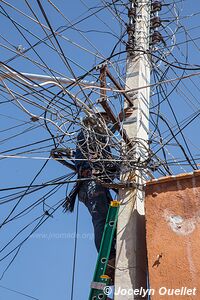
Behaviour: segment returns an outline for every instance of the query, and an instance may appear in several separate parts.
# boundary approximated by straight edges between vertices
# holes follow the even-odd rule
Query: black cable
[[[18,291],[4,286],[0,285],[0,288],[10,291],[15,293],[26,297],[31,299],[38,300],[39,300],[39,299],[24,293]]]
[[[51,138],[44,139],[36,142],[31,143],[21,146],[9,149],[10,150],[7,150],[0,152],[1,155],[6,153],[9,152],[10,152],[21,149],[35,145],[43,143],[47,141],[51,141],[52,140],[52,136]],[[60,135],[56,137],[58,137],[58,138],[63,136],[64,135]]]
[[[189,154],[190,155],[193,162],[194,162],[195,168],[191,163],[192,168],[194,169],[198,169],[198,168],[195,161],[194,160],[191,152],[187,143],[184,135],[182,130],[179,129],[181,129],[177,118],[172,106],[168,98],[165,93],[165,92],[162,87],[161,85],[160,88],[161,90],[162,88],[162,91],[165,96],[165,98],[169,106],[175,120],[179,130],[187,149]]]
[[[34,182],[43,170],[47,164],[49,160],[46,160],[42,167],[41,168],[37,173],[31,182],[30,185],[26,186],[26,191],[24,193],[17,202],[11,210],[7,217],[4,220],[0,226],[0,229],[4,224],[10,217],[16,209],[17,207],[20,203],[23,198],[29,190],[33,185]],[[1,192],[3,190],[1,189],[0,189]],[[13,189],[12,187],[11,189]]]
[[[2,261],[6,258],[10,256],[11,254],[17,250],[17,254],[18,254],[22,246],[30,237],[37,229],[41,227],[44,223],[45,222],[49,219],[50,215],[47,215],[43,214],[40,218],[39,222],[38,223],[28,235],[25,239],[21,242],[13,249],[8,253],[1,258],[0,261]],[[63,202],[63,200],[58,202],[58,206],[55,207],[52,213],[52,214],[56,212],[63,204],[65,200]],[[12,259],[12,264],[13,262],[17,255],[16,256],[15,254],[14,259]],[[10,267],[10,263],[8,266]],[[5,273],[6,272],[2,273],[5,274]],[[6,269],[7,271],[7,268]]]
[[[172,137],[167,140],[168,141],[164,143],[161,148],[168,144],[169,144],[170,141],[174,139],[174,137],[176,137],[180,132],[181,131],[184,129],[194,121],[200,114],[200,110],[197,111],[197,112],[192,115],[194,115],[181,129],[177,132],[172,134]],[[159,152],[161,150],[159,149],[155,152],[154,152],[153,156]]]
[[[77,247],[78,237],[77,239],[78,229],[79,213],[79,201],[77,201],[76,219],[75,230],[75,237],[74,248],[73,261],[72,274],[71,291],[71,298],[70,296],[71,300],[75,299],[74,298],[74,291],[75,277],[76,263]]]

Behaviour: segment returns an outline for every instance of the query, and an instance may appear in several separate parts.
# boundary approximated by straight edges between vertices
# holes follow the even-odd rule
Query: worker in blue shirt
[[[69,163],[61,159],[64,155],[71,159],[73,163],[72,167],[75,169],[78,175],[78,179],[72,190],[63,203],[64,211],[73,211],[77,194],[79,199],[87,208],[91,216],[94,229],[95,243],[97,251],[99,252],[105,224],[110,202],[113,200],[109,189],[99,182],[104,182],[109,183],[115,178],[119,179],[120,165],[112,162],[113,156],[111,152],[110,143],[110,133],[114,133],[116,129],[116,124],[111,126],[110,121],[105,111],[100,106],[92,116],[84,118],[82,124],[82,128],[77,137],[76,151],[66,151],[66,149],[52,149],[52,156],[58,161],[68,167]],[[114,285],[114,274],[116,250],[115,249],[115,239],[112,244],[112,245],[106,274],[111,277],[112,282]],[[128,107],[118,115],[120,122],[126,117],[132,114],[133,108]],[[113,299],[113,295],[107,298],[108,299]]]
[[[111,150],[109,144],[109,135],[107,134],[105,129],[110,121],[105,111],[99,108],[94,119],[89,118],[85,119],[85,129],[82,129],[78,135],[75,156],[75,164],[78,175],[79,173],[79,178],[86,179],[90,178],[81,183],[78,193],[79,201],[83,202],[87,208],[91,216],[94,229],[95,243],[97,251],[99,252],[100,246],[105,224],[110,202],[112,201],[112,197],[108,188],[99,183],[94,179],[98,177],[101,179],[108,182],[108,177],[112,178],[117,171],[117,166],[108,160],[112,158]],[[109,259],[107,271],[106,273],[114,280],[114,264],[116,252],[115,247],[115,242],[113,242]],[[96,121],[100,118],[102,123]]]

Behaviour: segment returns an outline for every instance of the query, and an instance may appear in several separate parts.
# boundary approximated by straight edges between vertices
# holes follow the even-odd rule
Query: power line
[[[40,299],[38,298],[36,298],[27,294],[21,292],[7,287],[0,285],[0,288],[10,291],[15,293],[26,297],[31,299],[38,300]]]

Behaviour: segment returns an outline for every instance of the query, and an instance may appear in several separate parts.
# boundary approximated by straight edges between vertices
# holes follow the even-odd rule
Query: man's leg
[[[93,227],[94,225],[95,242],[96,248],[98,252],[99,252],[103,233],[106,220],[109,207],[109,200],[107,194],[107,189],[98,184],[94,181],[90,181],[88,185],[88,197],[86,205],[87,206],[92,217]]]
[[[106,219],[109,207],[109,203],[112,199],[108,190],[95,182],[95,181],[91,180],[91,181],[86,182],[82,185],[81,186],[78,196],[79,196],[79,200],[85,204],[89,211],[92,218],[93,226],[94,227],[95,243],[97,251],[99,252],[102,237],[104,229]]]
[[[110,201],[112,201],[112,198],[109,191],[105,188],[93,181],[89,184],[88,189],[88,208],[92,217],[93,226],[94,226],[95,242],[96,248],[99,253],[103,233],[109,207]],[[114,282],[115,260],[116,253],[115,246],[115,238],[112,243],[110,255],[107,268],[106,270],[106,274],[112,279],[112,282]]]

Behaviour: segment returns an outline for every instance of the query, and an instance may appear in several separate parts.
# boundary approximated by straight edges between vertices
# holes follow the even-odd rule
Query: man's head
[[[106,112],[102,107],[98,105],[99,106],[94,106],[93,113],[89,116],[85,117],[83,121],[85,126],[91,126],[95,132],[100,130],[100,132],[104,128],[103,123],[107,126],[111,121]]]

